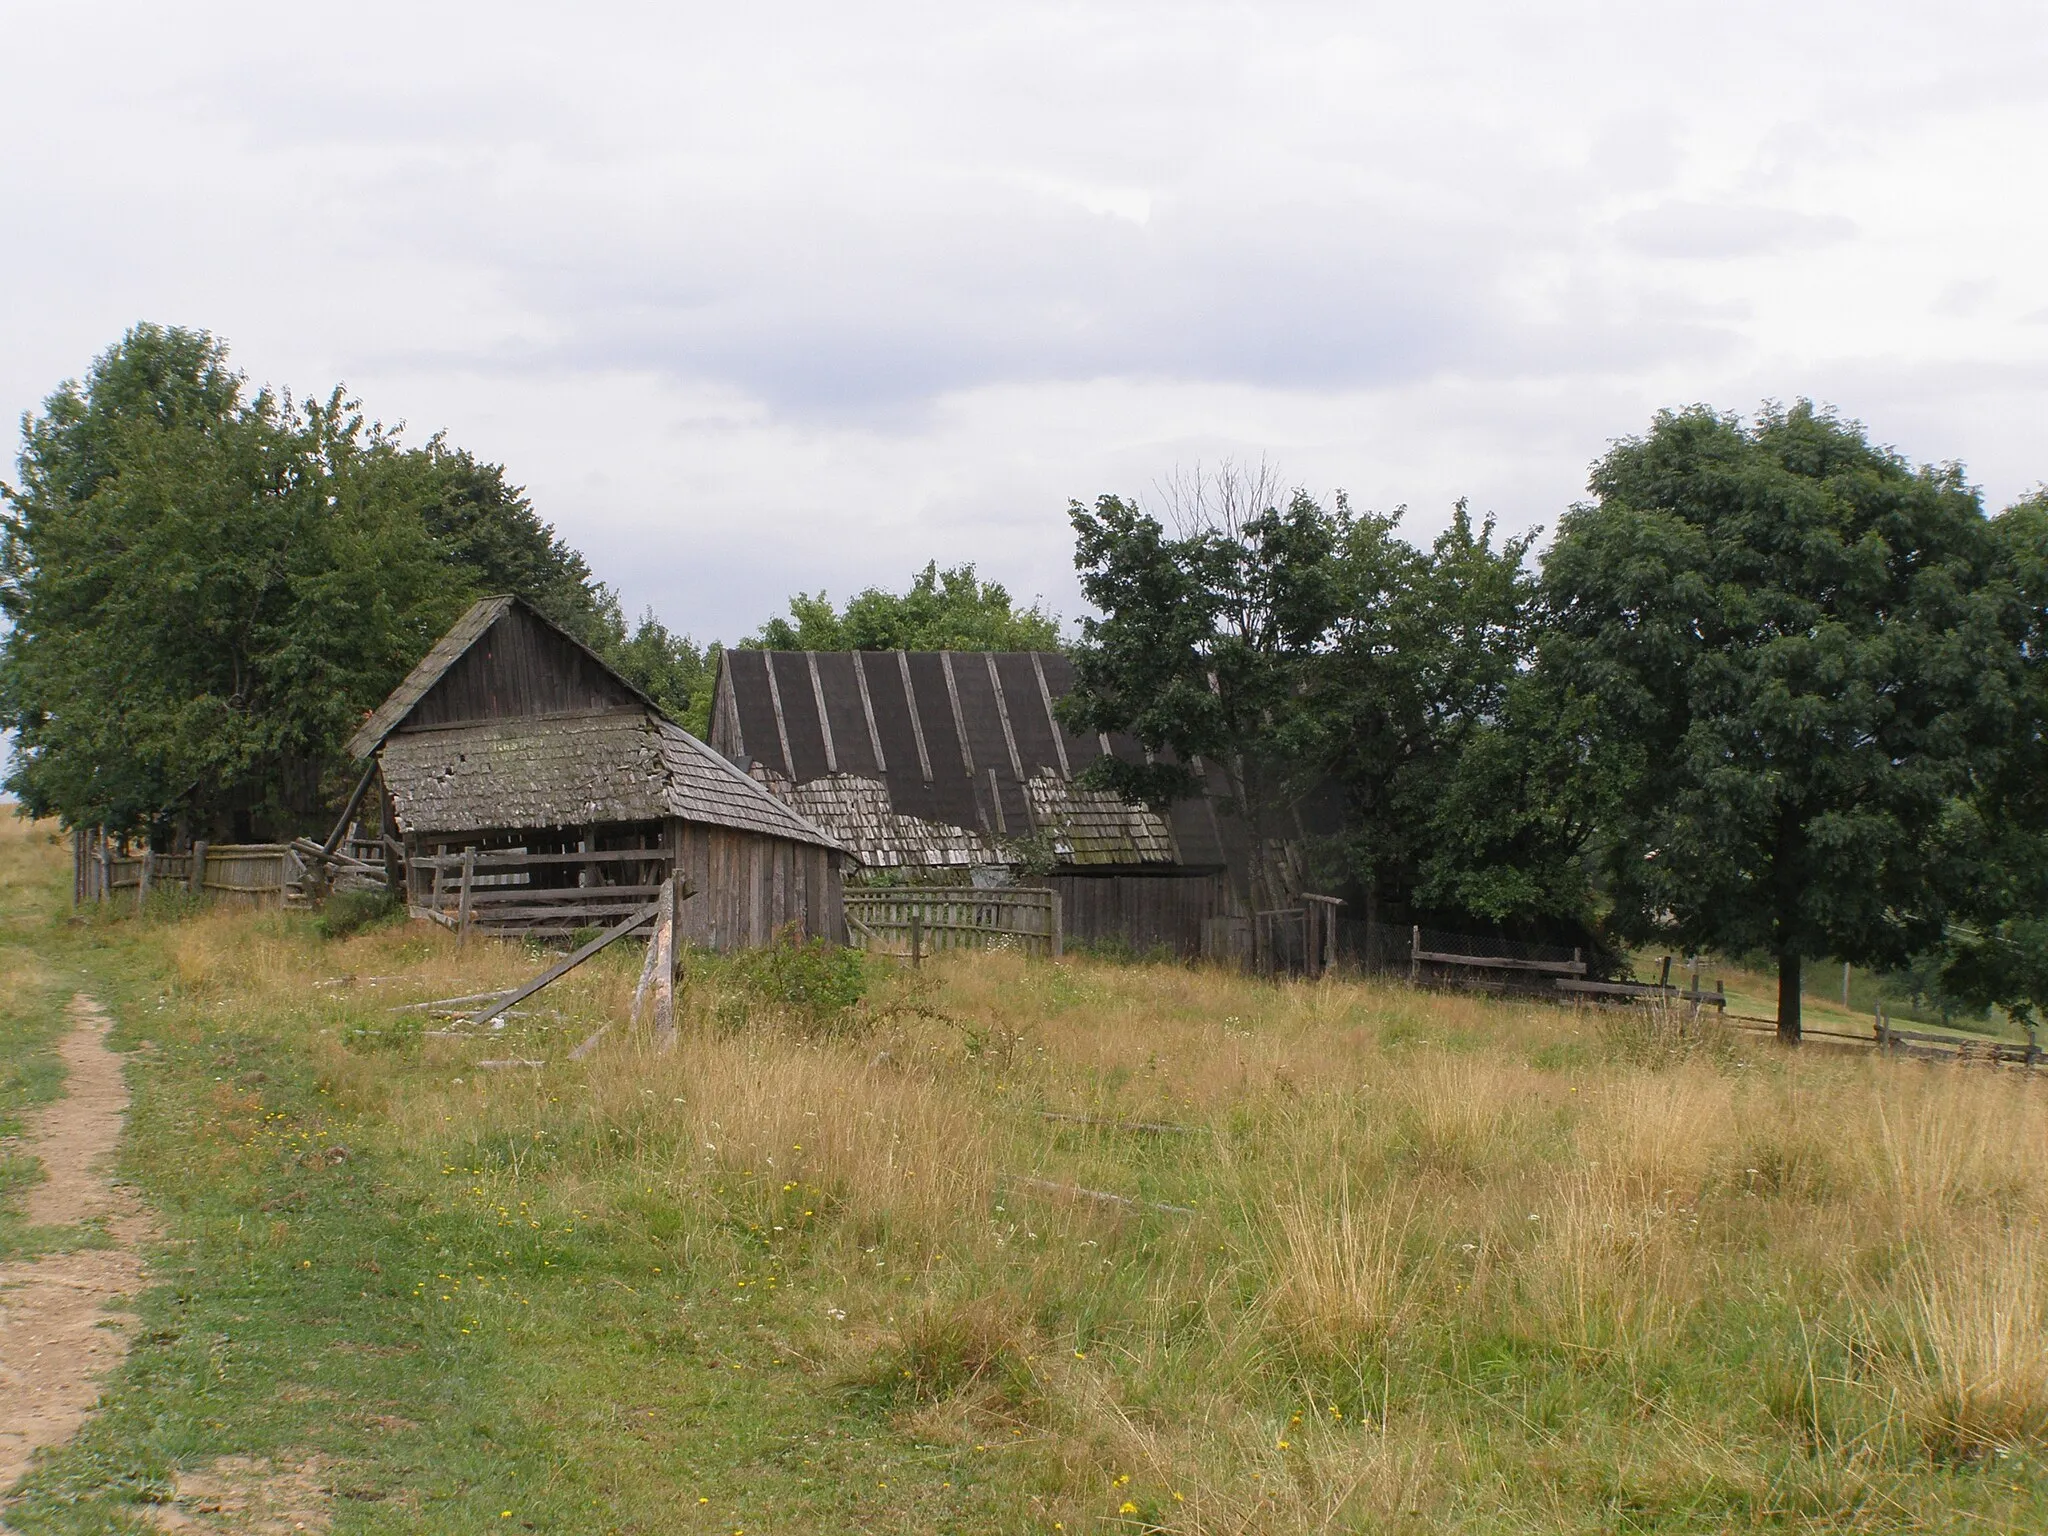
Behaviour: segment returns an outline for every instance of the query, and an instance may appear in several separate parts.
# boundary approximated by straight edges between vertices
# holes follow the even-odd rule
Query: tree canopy
[[[787,618],[775,617],[741,644],[751,648],[833,651],[856,650],[1051,650],[1059,647],[1059,619],[1038,604],[1020,608],[1002,584],[980,580],[972,563],[941,570],[934,560],[912,578],[909,588],[899,595],[871,586],[848,600],[843,611],[834,607],[825,592],[792,595]]]
[[[195,834],[247,838],[312,829],[345,787],[341,743],[477,594],[516,591],[586,638],[606,639],[607,596],[501,472],[435,440],[410,450],[339,389],[311,402],[250,386],[206,332],[140,325],[24,422],[18,483],[0,486],[0,599],[11,628],[0,648],[0,714],[17,735],[8,785],[29,812],[124,831],[180,826]]]
[[[1730,951],[1765,948],[1779,959],[1779,1032],[1798,1037],[1801,959],[1824,955],[1884,967],[1937,947],[1980,876],[1985,839],[1974,829],[1976,797],[2006,766],[2029,691],[2014,591],[1996,532],[1956,466],[1917,468],[1868,442],[1862,430],[1803,404],[1743,421],[1702,408],[1659,415],[1648,435],[1618,443],[1592,475],[1595,502],[1569,511],[1543,566],[1549,623],[1540,666],[1561,697],[1590,701],[1594,737],[1634,751],[1633,771],[1608,808],[1606,870],[1616,926],[1626,934]]]
[[[1957,466],[1914,467],[1849,424],[1803,403],[1746,421],[1702,408],[1660,415],[1645,436],[1620,441],[1593,470],[1593,502],[1572,508],[1537,568],[1532,533],[1504,541],[1462,505],[1426,549],[1399,537],[1400,514],[1363,513],[1263,484],[1234,487],[1224,518],[1179,515],[1176,529],[1115,495],[1072,507],[1077,569],[1098,616],[1083,619],[1066,718],[1080,730],[1129,731],[1152,752],[1147,763],[1098,763],[1094,778],[1155,805],[1194,791],[1194,763],[1228,770],[1238,813],[1275,829],[1313,787],[1342,790],[1342,830],[1323,840],[1326,877],[1345,880],[1369,916],[1385,905],[1468,924],[1778,957],[1781,1032],[1797,1038],[1801,961],[1819,957],[1941,973],[1945,995],[2027,1010],[2048,995],[2048,493],[1990,520]]]
[[[1255,895],[1265,907],[1280,899],[1267,870],[1269,841],[1296,831],[1286,817],[1304,787],[1286,744],[1299,731],[1305,669],[1335,618],[1342,579],[1340,555],[1352,520],[1345,505],[1327,512],[1302,491],[1278,507],[1233,479],[1213,507],[1196,508],[1176,535],[1132,502],[1111,494],[1069,509],[1084,594],[1102,616],[1084,618],[1074,655],[1075,685],[1058,707],[1075,732],[1128,732],[1148,750],[1142,763],[1101,756],[1087,772],[1087,781],[1159,807],[1201,791],[1206,767],[1221,774],[1229,787],[1223,807],[1243,821]]]
[[[1356,512],[1340,493],[1327,508],[1301,489],[1283,493],[1269,475],[1225,470],[1175,507],[1175,528],[1117,495],[1070,508],[1084,593],[1101,615],[1084,619],[1075,652],[1076,684],[1061,710],[1075,730],[1131,733],[1151,754],[1144,763],[1098,759],[1089,779],[1158,806],[1198,791],[1198,763],[1228,784],[1222,808],[1242,819],[1251,868],[1265,906],[1283,904],[1265,853],[1272,839],[1302,840],[1301,806],[1336,791],[1343,813],[1308,839],[1322,878],[1352,887],[1369,921],[1388,905],[1518,927],[1586,929],[1593,901],[1583,855],[1598,809],[1574,742],[1559,737],[1558,716],[1527,671],[1540,627],[1536,583],[1527,561],[1534,534],[1496,544],[1494,526],[1458,504],[1447,529],[1425,549],[1398,536],[1403,513]]]

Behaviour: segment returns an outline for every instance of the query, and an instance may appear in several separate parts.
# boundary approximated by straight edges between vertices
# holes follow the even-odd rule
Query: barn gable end
[[[352,737],[348,749],[356,759],[368,757],[392,732],[614,709],[652,709],[656,706],[589,650],[515,598],[502,596],[481,600],[466,612]]]

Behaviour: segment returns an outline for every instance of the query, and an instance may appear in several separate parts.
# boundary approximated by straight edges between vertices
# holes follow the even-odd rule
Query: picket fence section
[[[162,853],[146,849],[125,849],[98,829],[81,829],[73,832],[75,906],[120,900],[141,901],[154,890],[176,889],[261,906],[296,906],[304,904],[305,863],[298,850],[287,844],[211,845],[201,842],[182,853]]]
[[[1057,891],[1035,888],[984,890],[961,887],[901,887],[846,891],[844,897],[848,931],[854,947],[920,961],[924,955],[938,950],[1012,948],[1028,954],[1057,958],[1063,953],[1062,905]]]

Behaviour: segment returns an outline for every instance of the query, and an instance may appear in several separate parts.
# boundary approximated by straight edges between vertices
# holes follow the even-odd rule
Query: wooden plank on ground
[[[658,916],[660,904],[654,903],[640,910],[597,937],[526,985],[507,994],[469,1019],[470,1024],[485,1023],[554,982],[620,938]]]

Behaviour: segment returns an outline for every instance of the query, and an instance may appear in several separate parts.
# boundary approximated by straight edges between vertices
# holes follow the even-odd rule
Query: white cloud
[[[1917,458],[1964,458],[1996,499],[2042,477],[2037,425],[2048,390],[2039,187],[2048,151],[2048,19],[2011,5],[1740,4],[1693,12],[1584,0],[1584,4],[937,6],[355,8],[346,17],[241,6],[16,8],[9,18],[10,90],[0,102],[10,239],[0,246],[0,407],[18,414],[141,317],[216,329],[256,377],[311,389],[344,377],[378,411],[500,459],[627,598],[702,634],[750,629],[792,589],[898,582],[925,558],[964,559],[1072,611],[1065,501],[1111,488],[1144,492],[1182,461],[1268,454],[1306,484],[1411,507],[1424,533],[1459,493],[1516,525],[1554,521],[1605,444],[1671,403],[1827,398]]]

